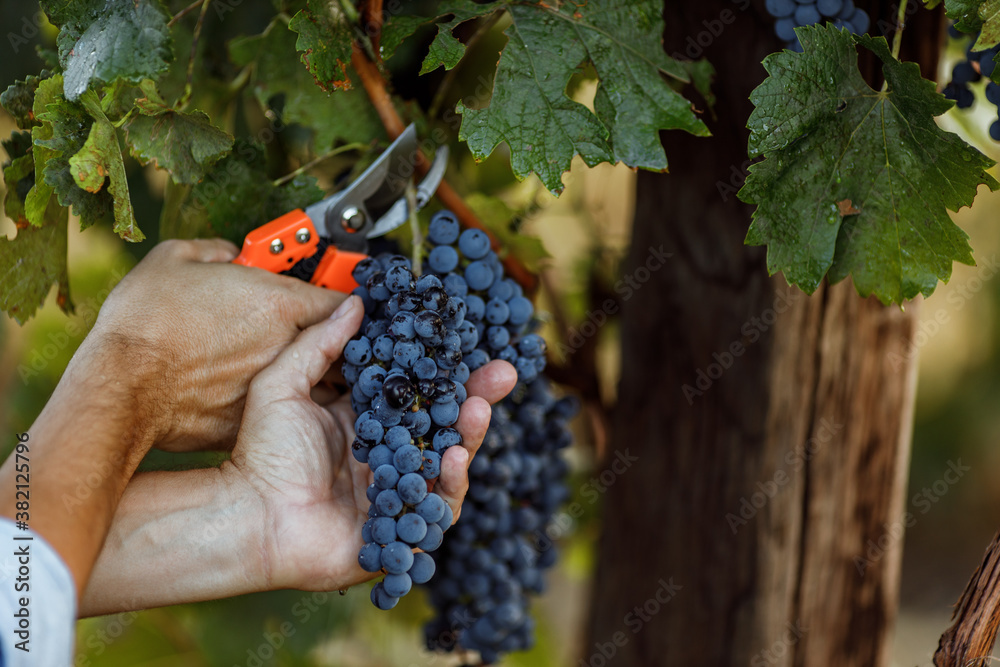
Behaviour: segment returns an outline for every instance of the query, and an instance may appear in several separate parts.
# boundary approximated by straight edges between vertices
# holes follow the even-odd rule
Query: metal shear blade
[[[312,220],[317,229],[325,230],[326,234],[337,246],[362,250],[367,239],[383,235],[403,224],[410,217],[404,193],[414,174],[419,150],[415,127],[412,123],[360,176],[344,190],[306,208],[305,212]],[[427,175],[418,188],[417,197],[417,209],[422,208],[439,185],[443,175],[447,157],[447,146],[441,146]]]

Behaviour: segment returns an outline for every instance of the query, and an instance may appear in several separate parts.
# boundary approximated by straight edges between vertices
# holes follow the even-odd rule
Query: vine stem
[[[419,276],[422,274],[422,252],[423,238],[417,213],[416,191],[412,182],[407,184],[406,193],[407,205],[409,213],[409,220],[412,236],[412,263],[414,275]]]
[[[181,19],[189,13],[203,4],[206,0],[196,0],[182,10],[181,10],[170,19],[167,24],[168,28],[172,27]]]
[[[271,182],[275,186],[281,186],[299,176],[323,161],[339,154],[354,150],[363,150],[369,146],[363,143],[350,143],[339,147],[317,157],[293,171]]]
[[[178,109],[184,109],[190,101],[193,91],[193,74],[198,45],[207,10],[211,0],[203,0],[200,13],[194,29],[189,60],[187,70],[185,88],[182,97],[177,106]]]
[[[893,38],[892,51],[892,57],[898,60],[901,48],[902,36],[905,26],[906,13],[909,2],[900,0],[899,7],[897,15],[896,30]],[[882,92],[885,92],[888,88],[888,81],[883,81]]]
[[[367,58],[361,48],[355,42],[351,60],[352,65],[357,72],[364,88],[376,110],[390,138],[394,139],[402,133],[405,127],[393,104],[386,87],[386,83],[376,64]],[[443,205],[454,213],[464,227],[479,229],[488,235],[494,250],[501,250],[501,246],[493,234],[489,231],[471,208],[446,180],[442,180],[435,195]],[[537,287],[537,278],[512,255],[508,254],[501,259],[507,273],[527,291],[533,293]],[[414,158],[416,170],[422,175],[427,173],[430,163],[419,148]]]

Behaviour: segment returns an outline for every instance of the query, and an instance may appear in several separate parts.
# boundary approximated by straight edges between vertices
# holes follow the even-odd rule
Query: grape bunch
[[[437,616],[424,628],[429,649],[450,651],[459,648],[479,651],[483,663],[494,663],[503,652],[530,649],[534,642],[534,622],[529,613],[529,594],[544,592],[543,570],[555,564],[557,553],[546,530],[557,507],[569,497],[565,482],[568,466],[559,453],[572,442],[567,422],[578,409],[573,397],[555,398],[544,376],[520,386],[495,408],[488,433],[470,468],[470,488],[461,516],[441,550],[434,554],[439,569],[429,584]]]
[[[951,79],[942,91],[945,97],[954,101],[959,109],[967,109],[972,107],[975,101],[975,95],[970,85],[979,82],[983,77],[990,78],[993,74],[996,66],[995,59],[1000,51],[1000,45],[978,52],[972,51],[972,47],[976,40],[971,40],[967,48],[965,59],[955,65],[952,71]],[[993,81],[988,81],[985,87],[985,96],[990,103],[997,107],[997,120],[993,122],[989,129],[990,138],[1000,142],[1000,85]],[[950,36],[956,40],[966,36],[951,26],[949,30]]]
[[[372,588],[372,602],[380,609],[390,609],[416,584],[428,583],[437,616],[426,628],[429,648],[478,650],[484,662],[493,662],[501,652],[526,648],[534,642],[528,595],[543,590],[542,570],[555,563],[555,549],[537,545],[557,506],[567,497],[565,478],[568,468],[558,453],[572,442],[567,423],[577,409],[574,398],[556,398],[542,373],[546,363],[544,339],[538,335],[533,305],[516,282],[508,277],[486,234],[477,230],[461,231],[455,215],[445,210],[434,215],[428,229],[423,275],[415,276],[407,258],[385,254],[359,263],[354,274],[366,313],[360,333],[345,347],[344,373],[357,417],[354,458],[370,467],[375,478],[367,493],[372,506],[362,532],[365,543],[358,561],[369,572],[385,572],[385,578]],[[431,490],[445,449],[462,443],[454,425],[470,373],[494,359],[506,360],[517,369],[518,382],[510,394],[493,409],[490,427],[469,471],[470,486],[459,523],[443,538],[453,519],[449,507]],[[456,641],[440,641],[443,632]],[[412,554],[412,546],[427,552]]]
[[[802,48],[794,31],[795,28],[819,23],[824,20],[831,21],[837,28],[844,28],[855,34],[867,33],[870,23],[869,15],[863,10],[855,7],[853,0],[766,0],[766,9],[775,19],[775,34],[786,43],[786,47],[794,51],[801,52]]]
[[[345,346],[343,374],[351,390],[352,407],[358,415],[352,449],[355,459],[370,466],[374,482],[366,489],[371,506],[361,534],[365,543],[359,554],[359,564],[368,572],[384,571],[387,576],[372,589],[372,601],[379,609],[390,609],[416,584],[426,583],[434,573],[434,561],[425,553],[412,553],[413,546],[429,553],[439,547],[453,519],[452,511],[440,496],[428,490],[440,473],[442,456],[448,448],[461,444],[461,436],[452,426],[457,422],[470,370],[461,357],[478,342],[468,336],[468,326],[463,326],[467,305],[447,292],[438,278],[429,275],[414,277],[408,258],[396,255],[386,255],[361,261],[352,274],[360,286],[354,291],[362,298],[366,313],[359,335]]]
[[[514,281],[504,278],[503,267],[486,234],[475,229],[461,232],[456,217],[447,211],[436,214],[429,229],[428,273],[415,277],[410,260],[398,255],[385,254],[359,262],[352,275],[360,286],[353,291],[364,301],[365,315],[359,334],[345,347],[343,373],[351,392],[352,407],[358,415],[352,449],[355,458],[370,467],[374,479],[367,492],[371,507],[361,534],[365,543],[359,553],[359,564],[368,572],[385,572],[385,578],[372,589],[372,604],[381,609],[390,609],[416,584],[426,583],[434,573],[435,563],[427,554],[438,548],[453,519],[449,506],[430,489],[440,473],[442,457],[446,450],[463,442],[455,427],[466,394],[465,383],[472,372],[496,357],[514,364],[521,382],[534,380],[545,364],[545,341],[536,334],[519,335],[533,315],[533,306]],[[413,554],[413,547],[426,552]]]

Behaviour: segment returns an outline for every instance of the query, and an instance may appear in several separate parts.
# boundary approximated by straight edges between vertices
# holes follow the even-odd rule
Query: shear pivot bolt
[[[355,230],[361,229],[365,222],[365,214],[356,207],[351,206],[344,210],[341,215],[342,223],[345,228]]]
[[[275,255],[280,254],[284,250],[284,246],[283,242],[279,239],[274,239],[270,244],[270,252]]]
[[[305,244],[310,240],[311,236],[310,231],[306,228],[301,228],[296,232],[295,237],[296,241],[301,244]]]

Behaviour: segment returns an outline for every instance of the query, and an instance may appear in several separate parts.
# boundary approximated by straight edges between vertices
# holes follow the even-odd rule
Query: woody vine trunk
[[[586,644],[578,658],[588,666],[888,665],[899,581],[916,364],[912,342],[917,304],[902,310],[859,298],[849,280],[808,296],[765,273],[763,250],[742,245],[752,210],[735,198],[745,168],[750,91],[766,76],[760,60],[780,47],[761,2],[704,1],[666,4],[666,50],[707,57],[717,69],[718,121],[709,121],[714,136],[705,140],[674,132],[664,135],[671,174],[639,174],[633,240],[624,273],[634,274],[660,245],[674,256],[622,305],[622,379],[609,458],[626,451],[638,460],[607,489]],[[913,5],[902,57],[920,62],[927,77],[934,78],[941,17]],[[894,22],[894,6],[857,2],[873,15],[873,34]]]

